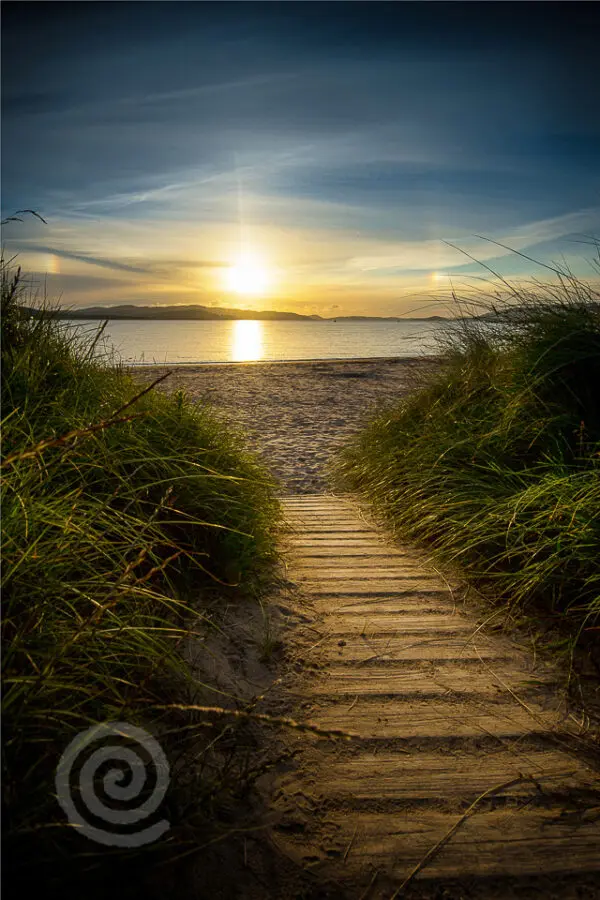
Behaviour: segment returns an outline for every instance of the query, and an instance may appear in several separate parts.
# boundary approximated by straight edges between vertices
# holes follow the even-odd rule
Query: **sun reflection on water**
[[[258,360],[262,359],[263,335],[263,325],[261,321],[253,320],[238,320],[233,322],[232,337],[231,360],[235,362],[250,361]]]

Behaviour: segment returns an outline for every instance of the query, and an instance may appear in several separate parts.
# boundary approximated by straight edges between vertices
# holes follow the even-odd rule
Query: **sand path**
[[[598,774],[586,761],[585,742],[577,725],[562,714],[544,669],[533,670],[530,659],[506,638],[482,628],[473,607],[464,607],[453,590],[420,554],[391,544],[351,498],[316,495],[285,498],[287,575],[296,585],[295,608],[313,620],[309,646],[294,648],[304,667],[286,689],[297,719],[350,733],[353,738],[329,740],[301,735],[295,739],[295,766],[267,783],[271,814],[278,820],[271,837],[276,848],[341,896],[351,898],[425,897],[429,898],[600,897],[600,797]]]
[[[195,403],[211,403],[219,415],[243,429],[247,436],[248,444],[261,455],[280,483],[283,493],[308,493],[327,490],[327,468],[331,456],[357,432],[371,413],[382,404],[406,395],[423,379],[436,369],[436,361],[430,358],[390,359],[192,365],[169,367],[154,366],[140,367],[134,370],[137,378],[146,382],[169,371],[173,372],[158,388],[165,391],[184,390]]]

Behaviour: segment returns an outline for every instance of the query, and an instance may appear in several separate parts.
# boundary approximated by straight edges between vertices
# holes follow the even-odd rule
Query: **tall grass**
[[[492,302],[483,294],[463,300],[453,294],[459,319],[444,337],[440,350],[443,365],[437,378],[417,393],[381,412],[342,453],[336,474],[343,485],[363,492],[386,517],[398,534],[422,544],[443,562],[458,567],[491,597],[511,611],[530,614],[556,623],[567,624],[575,635],[596,638],[600,604],[600,298],[595,286],[559,269],[556,281],[524,288],[502,281],[507,291]]]
[[[19,854],[27,870],[37,853],[56,867],[71,853],[90,856],[102,849],[72,835],[54,796],[54,770],[63,751],[76,734],[94,723],[117,719],[159,730],[173,727],[162,709],[172,700],[179,702],[193,680],[179,651],[190,621],[197,620],[210,597],[252,597],[259,593],[274,559],[274,529],[279,513],[270,478],[234,433],[228,432],[206,408],[196,409],[183,395],[169,396],[141,389],[121,368],[96,357],[94,340],[82,341],[59,325],[44,307],[33,317],[23,308],[26,290],[19,270],[1,261],[2,334],[3,532],[3,821],[10,859]],[[184,726],[195,720],[180,713],[177,722]]]

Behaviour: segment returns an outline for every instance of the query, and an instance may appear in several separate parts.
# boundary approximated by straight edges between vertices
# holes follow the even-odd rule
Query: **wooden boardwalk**
[[[390,544],[379,528],[367,522],[354,500],[314,494],[283,499],[289,530],[287,542],[288,578],[299,587],[299,602],[312,617],[315,643],[305,649],[304,668],[314,667],[294,685],[298,719],[352,734],[351,740],[296,736],[295,768],[279,777],[273,807],[281,816],[272,838],[284,853],[357,899],[411,896],[455,898],[600,896],[600,805],[598,773],[578,750],[577,725],[564,721],[546,674],[532,671],[530,658],[505,637],[480,627],[477,613],[456,602],[450,585],[417,554]],[[583,881],[585,893],[573,893]]]

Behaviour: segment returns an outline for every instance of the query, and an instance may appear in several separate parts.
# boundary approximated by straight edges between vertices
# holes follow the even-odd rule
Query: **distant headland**
[[[103,319],[168,320],[242,320],[323,321],[427,321],[446,320],[441,316],[421,317],[393,316],[389,317],[371,316],[340,316],[324,317],[317,315],[304,315],[292,312],[244,310],[234,308],[208,307],[199,305],[163,306],[141,306],[128,304],[113,306],[97,306],[86,308],[66,309],[55,309],[53,315],[61,319]]]

